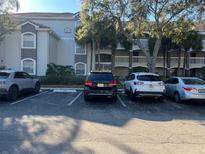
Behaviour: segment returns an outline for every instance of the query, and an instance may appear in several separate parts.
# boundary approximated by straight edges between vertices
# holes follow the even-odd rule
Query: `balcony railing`
[[[112,67],[112,66],[111,62],[101,62],[98,64],[96,61],[96,68],[101,68],[99,69],[102,71],[111,71]],[[99,65],[99,67],[97,66]]]
[[[203,57],[190,57],[189,60],[190,58],[189,62],[190,68],[199,68],[203,66],[205,66],[205,58]],[[115,59],[115,66],[122,67],[129,67],[129,56],[116,56]],[[132,57],[133,65],[132,63],[133,67],[135,67],[140,66],[147,67],[147,60],[145,56],[134,56]],[[178,57],[172,57],[171,56],[170,61],[171,68],[174,68],[178,66]],[[163,57],[158,57],[156,61],[156,67],[163,67],[163,63],[164,59]],[[181,61],[180,66],[183,67],[184,58],[182,57],[181,56]]]

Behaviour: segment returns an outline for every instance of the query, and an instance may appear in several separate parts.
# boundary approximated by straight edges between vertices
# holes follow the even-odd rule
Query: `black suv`
[[[116,101],[117,99],[117,82],[114,78],[112,73],[108,72],[91,72],[91,73],[87,78],[85,81],[84,86],[84,97],[85,101],[88,101],[91,97],[96,96],[105,96],[113,99],[113,101]]]

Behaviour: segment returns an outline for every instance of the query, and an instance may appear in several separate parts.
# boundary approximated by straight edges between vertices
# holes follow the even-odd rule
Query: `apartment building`
[[[85,50],[81,47],[76,44],[75,39],[75,29],[79,22],[79,14],[67,13],[20,13],[12,15],[16,25],[16,28],[9,32],[4,34],[0,42],[0,67],[4,67],[12,69],[25,71],[32,75],[45,76],[47,68],[47,64],[54,63],[60,65],[71,65],[75,69],[77,74],[86,75],[87,73],[87,58]]]
[[[96,70],[96,65],[100,66],[101,70],[106,70],[111,71],[113,67],[113,72],[115,75],[124,77],[128,74],[130,67],[136,68],[139,67],[147,67],[146,58],[137,45],[133,44],[133,47],[131,51],[126,51],[119,43],[113,56],[111,49],[102,49],[98,52],[94,53],[89,45],[80,46],[75,42],[75,30],[79,23],[79,14],[67,13],[19,13],[17,14],[13,14],[13,18],[16,24],[16,28],[2,36],[0,43],[0,67],[4,67],[13,69],[25,71],[32,75],[43,76],[46,74],[47,64],[52,63],[65,66],[70,65],[74,67],[76,75],[87,75],[92,70]],[[159,74],[162,74],[164,67],[164,61],[166,60],[165,67],[166,71],[173,73],[176,71],[178,59],[178,53],[174,51],[169,51],[166,59],[164,59],[162,50],[161,50],[157,59],[156,70]],[[190,71],[191,75],[199,75],[201,67],[205,66],[205,40],[203,40],[203,49],[200,51],[190,51],[189,68],[185,68]],[[205,28],[204,24],[199,24],[195,27],[200,33],[205,35]],[[148,49],[148,39],[141,39],[143,46]],[[97,61],[96,55],[100,54],[100,61]],[[183,52],[182,54],[182,58],[181,62],[183,62]],[[181,63],[181,68],[184,66]]]

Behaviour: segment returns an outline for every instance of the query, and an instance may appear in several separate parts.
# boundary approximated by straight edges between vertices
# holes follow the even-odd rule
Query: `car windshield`
[[[110,73],[92,73],[88,78],[88,80],[97,81],[109,81],[113,80],[113,75]]]
[[[160,76],[152,75],[141,75],[137,76],[137,79],[140,81],[161,81],[159,77]]]
[[[0,72],[0,79],[5,79],[9,77],[10,73],[2,72]]]
[[[204,86],[205,82],[205,81],[200,79],[182,79],[184,83],[184,84],[191,85],[199,85],[203,84]]]

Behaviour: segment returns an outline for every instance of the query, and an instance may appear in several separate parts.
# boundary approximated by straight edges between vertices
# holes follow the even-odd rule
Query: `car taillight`
[[[92,86],[93,83],[92,80],[86,80],[84,84],[86,86]]]
[[[192,91],[194,89],[190,87],[183,87],[184,90],[188,91]]]
[[[160,86],[164,86],[164,82],[160,82],[159,84]]]
[[[117,81],[116,80],[112,80],[109,84],[110,87],[117,86]]]
[[[134,85],[143,85],[145,83],[143,82],[134,82]]]

